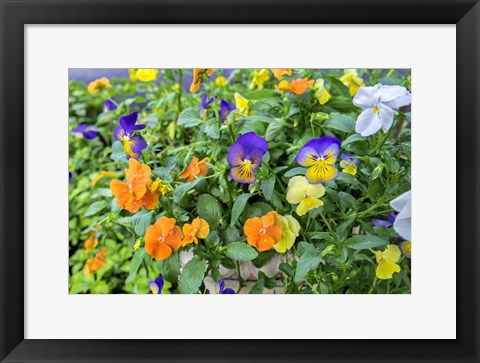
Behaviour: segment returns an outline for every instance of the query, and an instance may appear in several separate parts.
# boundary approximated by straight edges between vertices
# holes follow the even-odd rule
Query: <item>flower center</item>
[[[376,105],[373,109],[374,114],[375,113],[378,113],[379,111],[379,109]]]

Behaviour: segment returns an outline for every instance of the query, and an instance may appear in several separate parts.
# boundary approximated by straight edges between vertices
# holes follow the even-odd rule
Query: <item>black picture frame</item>
[[[480,6],[477,0],[409,0],[405,1],[371,0],[278,0],[274,1],[166,0],[123,1],[119,0],[44,0],[0,0],[1,31],[0,118],[1,155],[0,160],[0,274],[1,279],[0,306],[0,358],[2,362],[138,362],[142,361],[179,362],[461,362],[480,362],[479,348],[479,168]],[[457,217],[456,221],[457,340],[272,340],[244,340],[240,341],[182,340],[24,340],[24,204],[28,197],[24,193],[24,177],[34,177],[24,174],[24,116],[24,26],[28,24],[199,24],[203,23],[272,24],[456,24],[457,97],[456,144],[457,162],[456,179]]]

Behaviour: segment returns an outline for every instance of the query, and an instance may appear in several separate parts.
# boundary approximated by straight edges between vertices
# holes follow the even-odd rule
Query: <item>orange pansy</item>
[[[145,241],[145,251],[157,260],[163,260],[168,258],[172,253],[181,247],[183,236],[181,229],[175,225],[176,219],[163,216],[152,225],[148,227],[144,237]]]
[[[111,87],[111,85],[109,81],[106,77],[102,77],[102,78],[95,80],[89,83],[87,89],[90,94],[93,94],[97,92],[101,88],[106,88]]]
[[[152,192],[149,188],[152,183],[150,176],[152,171],[148,165],[142,164],[133,158],[129,158],[129,168],[125,169],[127,183],[121,181],[117,179],[113,180],[109,185],[113,195],[117,198],[117,203],[120,207],[129,211],[132,213],[136,213],[141,206],[145,206],[149,210],[154,209],[159,201],[159,196],[157,192]]]
[[[291,76],[292,74],[292,73],[291,69],[271,69],[275,77],[275,78],[280,79],[284,76]]]
[[[90,235],[88,239],[86,240],[84,244],[85,250],[87,252],[92,251],[98,244],[98,239],[96,236],[96,231],[93,231]]]
[[[104,255],[102,252],[98,252],[95,256],[94,258],[88,259],[84,267],[83,272],[87,275],[91,275],[93,274],[100,269],[105,266],[106,262],[105,261]]]
[[[190,88],[190,92],[197,92],[200,88],[202,81],[202,77],[206,77],[204,76],[205,74],[208,78],[209,77],[213,74],[214,70],[215,69],[194,69],[193,72],[193,77],[192,82]]]
[[[313,85],[314,81],[312,80],[309,81],[307,78],[302,78],[304,79],[299,79],[293,80],[289,82],[285,80],[281,81],[280,84],[275,86],[279,91],[281,94],[285,91],[290,91],[295,94],[300,95],[302,94],[309,88]]]
[[[208,222],[201,218],[198,217],[193,220],[191,224],[184,224],[183,229],[184,238],[182,242],[182,246],[192,243],[198,244],[198,238],[203,239],[207,237],[210,232],[210,228]]]
[[[196,176],[206,176],[208,172],[209,167],[205,164],[211,160],[208,157],[203,159],[199,161],[198,157],[193,157],[190,164],[185,171],[181,174],[180,174],[179,178],[182,179],[188,178],[188,182],[190,182],[194,181]]]
[[[259,251],[265,251],[270,249],[282,238],[282,228],[281,223],[276,212],[272,211],[260,218],[258,217],[251,218],[247,220],[244,226],[244,232],[247,237],[247,242]]]

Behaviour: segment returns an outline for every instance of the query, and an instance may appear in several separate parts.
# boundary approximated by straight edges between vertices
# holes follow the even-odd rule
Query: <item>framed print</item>
[[[402,2],[347,1],[339,4],[325,1],[241,3],[145,1],[2,2],[1,93],[2,180],[1,184],[1,360],[7,362],[30,361],[441,361],[478,362],[478,169],[479,5],[476,1]]]

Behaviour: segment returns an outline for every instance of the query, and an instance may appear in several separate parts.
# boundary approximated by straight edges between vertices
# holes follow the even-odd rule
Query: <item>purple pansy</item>
[[[125,153],[128,159],[132,157],[138,160],[142,151],[149,145],[147,143],[141,135],[135,133],[135,132],[143,129],[147,126],[143,124],[136,125],[138,117],[138,112],[132,112],[131,114],[121,117],[119,121],[120,125],[115,129],[114,134],[115,139],[123,142],[124,146]]]
[[[223,69],[223,76],[228,79],[231,75],[234,69]]]
[[[372,224],[375,226],[380,227],[380,226],[388,228],[392,226],[396,218],[396,217],[395,213],[391,212],[389,212],[387,218],[388,216],[388,220],[372,219]]]
[[[263,156],[268,150],[268,144],[266,140],[258,136],[253,132],[249,132],[242,135],[237,139],[236,143],[230,146],[228,152],[227,160],[232,167],[230,173],[232,179],[239,183],[246,184],[253,184],[256,180],[255,170],[261,165]]]
[[[104,112],[111,111],[117,109],[118,107],[113,100],[109,99],[107,99],[104,104],[103,111]]]
[[[312,139],[303,146],[298,153],[296,159],[297,163],[304,167],[308,168],[305,176],[309,182],[313,184],[324,183],[334,179],[338,175],[338,171],[334,165],[336,161],[341,145],[340,140],[332,136],[323,136],[323,137]]]
[[[203,118],[208,107],[211,103],[213,103],[216,98],[216,96],[209,99],[206,93],[205,92],[202,96],[200,107],[200,116]]]
[[[220,103],[220,107],[219,116],[223,123],[225,121],[228,116],[232,111],[236,109],[236,106],[233,104],[225,100],[221,100]]]
[[[230,288],[225,288],[225,283],[223,279],[221,282],[216,284],[216,290],[217,294],[236,294],[234,290]]]
[[[98,135],[98,130],[96,126],[97,125],[88,125],[84,123],[83,123],[76,127],[73,131],[73,136],[84,139],[91,140],[95,139]]]
[[[149,286],[152,293],[153,294],[161,294],[164,285],[164,281],[162,277],[160,276],[156,278],[155,279],[155,280],[150,282]]]

